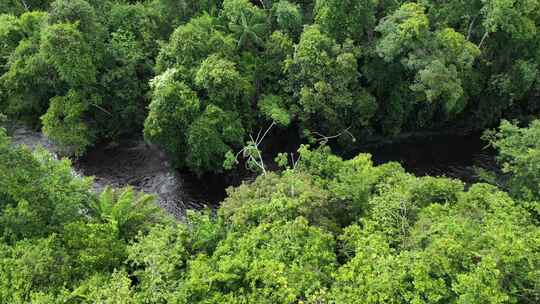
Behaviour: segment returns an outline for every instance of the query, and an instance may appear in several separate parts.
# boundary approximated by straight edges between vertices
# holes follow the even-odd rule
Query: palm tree
[[[249,20],[242,11],[240,20],[240,24],[230,23],[228,28],[237,35],[238,39],[238,49],[241,49],[243,47],[249,48],[252,46],[262,46],[264,41],[260,38],[264,33],[266,29],[266,23],[258,18],[254,15],[249,16]]]
[[[117,227],[121,237],[127,240],[135,236],[147,223],[158,221],[161,210],[155,203],[155,196],[142,193],[137,193],[130,187],[120,190],[114,190],[107,186],[102,192],[98,198],[91,206],[98,219],[104,222],[108,222],[113,224]]]

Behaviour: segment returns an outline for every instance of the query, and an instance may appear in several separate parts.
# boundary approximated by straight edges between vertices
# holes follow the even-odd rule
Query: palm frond
[[[262,35],[266,30],[267,29],[267,25],[263,23],[258,23],[260,24],[256,24],[251,27],[252,31],[253,31],[259,35]]]
[[[123,190],[118,197],[116,202],[112,210],[112,218],[117,221],[118,225],[121,226],[125,224],[129,220],[130,214],[135,210],[131,210],[133,202],[134,202],[135,196],[134,190],[130,187]]]
[[[100,195],[97,202],[95,204],[94,208],[100,220],[104,222],[108,222],[113,224],[124,238],[128,239],[136,234],[139,230],[143,229],[146,223],[155,221],[162,210],[155,204],[155,196],[143,193],[139,193],[131,187],[118,190],[114,190],[107,186]]]
[[[112,208],[114,204],[114,192],[112,188],[108,186],[107,186],[100,194],[96,210],[100,215],[110,215]]]
[[[246,42],[246,37],[247,35],[244,31],[240,37],[238,41],[238,49],[240,49],[244,46]]]
[[[233,32],[237,34],[242,32],[243,31],[243,27],[237,24],[231,23],[229,25],[229,29]]]

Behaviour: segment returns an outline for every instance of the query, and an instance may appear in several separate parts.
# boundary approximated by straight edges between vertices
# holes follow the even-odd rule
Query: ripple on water
[[[183,191],[185,183],[179,173],[173,169],[164,153],[155,147],[146,143],[142,140],[123,141],[120,145],[95,148],[82,158],[73,160],[74,173],[83,176],[94,176],[94,189],[98,192],[107,186],[116,188],[130,186],[139,191],[156,194],[157,198],[157,204],[176,217],[181,218],[187,208],[202,208],[204,204],[203,200],[194,200],[190,194]],[[43,147],[57,157],[60,149],[41,133],[24,126],[17,126],[10,129],[11,141],[16,145],[24,145],[33,150],[39,147]]]

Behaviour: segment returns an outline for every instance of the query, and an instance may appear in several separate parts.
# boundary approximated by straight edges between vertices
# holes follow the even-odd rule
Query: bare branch
[[[488,37],[489,36],[489,32],[486,32],[482,38],[478,46],[479,49],[481,49],[485,41]]]
[[[268,133],[275,125],[276,124],[274,120],[272,123],[263,135],[259,142],[256,144],[260,144],[264,138],[265,138]]]
[[[238,163],[238,159],[241,154],[245,160],[247,158],[246,167],[247,169],[250,164],[257,166],[261,170],[263,175],[266,175],[267,171],[264,162],[262,154],[259,146],[266,137],[270,131],[276,124],[274,121],[272,123],[261,136],[262,128],[258,133],[255,139],[251,133],[249,136],[250,142],[244,147],[236,154],[235,159],[236,163]]]
[[[26,11],[29,11],[29,8],[25,0],[21,0],[22,3]]]
[[[472,34],[472,32],[473,28],[478,17],[478,15],[474,17],[469,26],[467,37],[467,39],[469,42]]]
[[[356,139],[353,134],[348,130],[350,130],[352,126],[350,126],[338,134],[331,136],[327,136],[317,132],[313,132],[313,134],[319,137],[319,138],[316,139],[317,142],[322,143],[327,143],[329,140],[333,139],[338,138],[345,134],[349,135],[353,140],[354,141],[356,141]]]
[[[266,5],[264,0],[259,0],[259,3],[262,5],[263,9],[268,9]]]
[[[262,129],[260,129],[257,135],[255,142],[258,143],[260,135],[262,131]],[[250,136],[251,138],[251,135]]]
[[[102,107],[96,104],[91,103],[91,105],[97,108],[110,116],[114,116],[111,113]]]
[[[292,169],[293,171],[297,169],[296,168],[301,158],[301,155],[299,155],[298,159],[295,160],[294,155],[293,153],[290,153],[292,164]]]

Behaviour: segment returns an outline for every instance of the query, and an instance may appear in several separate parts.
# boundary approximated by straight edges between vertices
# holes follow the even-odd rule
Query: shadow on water
[[[443,176],[460,179],[467,183],[479,182],[477,168],[481,168],[496,172],[499,170],[495,160],[495,151],[488,147],[488,143],[482,140],[482,132],[471,132],[467,134],[459,133],[453,134],[427,133],[404,134],[395,138],[373,140],[368,143],[361,144],[360,148],[350,149],[346,152],[334,145],[332,141],[329,143],[335,153],[342,155],[344,159],[350,159],[361,153],[368,153],[372,155],[372,159],[375,165],[379,165],[389,162],[399,162],[406,171],[417,176]],[[270,159],[281,151],[296,152],[302,141],[297,134],[282,130],[278,135],[268,140],[269,144],[263,148],[267,152],[266,159]],[[282,139],[289,138],[288,142]]]
[[[365,147],[355,152],[356,153],[364,152],[372,154],[372,157],[375,164],[380,165],[391,161],[398,162],[409,172],[418,176],[445,176],[453,178],[458,178],[466,182],[470,183],[478,181],[475,168],[493,169],[497,167],[495,160],[495,153],[491,148],[487,148],[488,144],[481,139],[481,133],[474,133],[466,135],[436,135],[417,138],[412,138],[405,141],[369,147]]]

